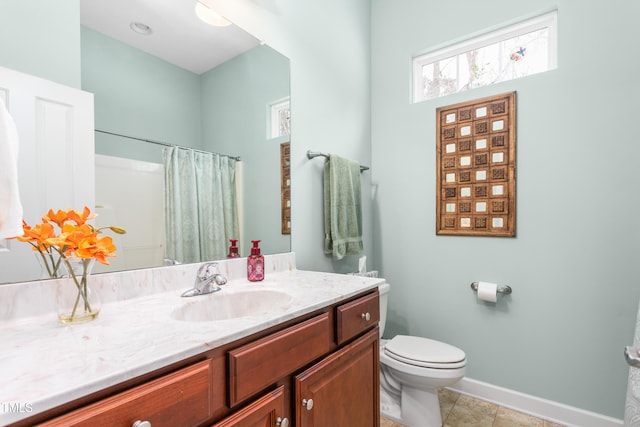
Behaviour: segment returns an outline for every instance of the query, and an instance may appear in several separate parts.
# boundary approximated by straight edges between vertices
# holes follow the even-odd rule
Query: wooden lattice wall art
[[[291,187],[290,164],[290,142],[285,142],[280,145],[281,184],[281,234],[291,234]]]
[[[515,170],[516,160],[516,93],[512,92],[436,109],[437,147],[437,200],[436,233],[440,235],[458,235],[515,236],[516,200]]]

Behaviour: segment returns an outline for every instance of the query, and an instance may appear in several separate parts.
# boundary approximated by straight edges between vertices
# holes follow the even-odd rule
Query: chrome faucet
[[[221,290],[220,286],[227,283],[227,279],[222,275],[217,272],[217,263],[208,263],[203,265],[199,268],[194,286],[195,287],[186,291],[180,296],[184,297],[188,297],[212,293]]]

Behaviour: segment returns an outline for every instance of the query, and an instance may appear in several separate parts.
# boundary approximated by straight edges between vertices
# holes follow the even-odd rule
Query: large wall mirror
[[[238,189],[241,255],[246,257],[250,240],[260,239],[264,254],[287,252],[291,246],[290,235],[281,233],[281,183],[280,144],[290,141],[288,129],[289,111],[278,122],[272,114],[281,114],[290,97],[289,59],[233,24],[222,27],[207,25],[196,17],[195,8],[197,1],[81,0],[81,41],[82,89],[94,94],[96,171],[96,225],[118,225],[127,229],[127,235],[113,238],[118,248],[110,266],[100,271],[117,271],[167,265],[165,253],[163,149],[167,146],[178,146],[240,158],[241,179]],[[23,280],[40,279],[40,271],[35,271]]]

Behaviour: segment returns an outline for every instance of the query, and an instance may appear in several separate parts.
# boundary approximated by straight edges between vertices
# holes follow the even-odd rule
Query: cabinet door
[[[221,421],[211,427],[275,427],[278,425],[287,425],[289,424],[277,420],[285,419],[284,414],[284,386],[280,386],[274,391],[252,403],[245,408]]]
[[[355,426],[362,427],[379,427],[379,332],[377,326],[367,334],[295,377],[295,414],[297,427]]]

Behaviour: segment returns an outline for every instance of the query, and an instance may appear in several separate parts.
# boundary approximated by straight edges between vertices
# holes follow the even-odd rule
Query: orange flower
[[[34,246],[33,250],[46,250],[48,246],[47,244],[47,240],[55,236],[53,227],[51,224],[47,223],[38,224],[32,228],[27,223],[23,221],[23,228],[24,234],[15,238],[22,242],[27,242]]]
[[[75,251],[76,255],[81,258],[95,258],[99,262],[105,265],[110,265],[106,258],[116,256],[112,254],[116,248],[110,236],[103,236],[92,241],[90,246],[86,246]]]
[[[69,219],[66,211],[58,210],[55,214],[51,208],[42,218],[43,222],[53,222],[58,225],[58,227],[62,228],[64,223]]]
[[[85,206],[82,213],[72,209],[70,209],[67,213],[69,219],[74,221],[78,225],[83,225],[88,220],[94,219],[96,216],[95,214],[91,214],[90,209],[86,206]]]
[[[97,229],[85,222],[96,217],[86,205],[81,213],[72,209],[65,211],[59,210],[55,213],[51,208],[42,218],[42,223],[32,227],[23,220],[23,236],[15,237],[20,241],[29,243],[44,256],[45,252],[50,256],[56,251],[63,257],[69,257],[74,255],[80,258],[94,258],[103,264],[108,265],[107,257],[113,257],[116,248],[111,237],[98,237],[99,233],[106,228],[117,234],[125,234],[126,230],[115,226],[109,226]],[[60,228],[60,234],[56,235],[54,231],[54,223]]]
[[[70,255],[73,251],[81,245],[83,241],[87,239],[90,235],[94,233],[93,229],[87,224],[80,225],[80,226],[67,223],[63,225],[61,235],[48,239],[47,238],[47,243],[58,247],[66,256]]]
[[[61,233],[58,237],[48,238],[46,243],[57,246],[66,257],[74,255],[80,258],[94,258],[103,264],[108,265],[107,257],[116,256],[111,254],[116,250],[111,237],[107,236],[103,237],[98,237],[98,231],[94,230],[90,225],[86,224],[79,225],[65,224]]]

